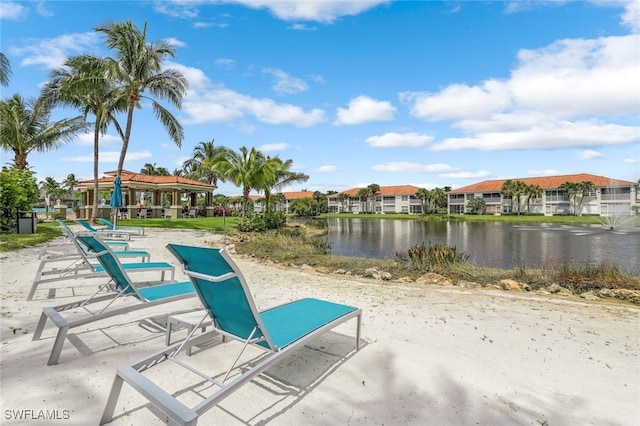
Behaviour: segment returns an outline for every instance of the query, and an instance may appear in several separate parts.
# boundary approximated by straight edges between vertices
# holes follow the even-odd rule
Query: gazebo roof
[[[189,191],[206,192],[215,190],[217,186],[206,183],[178,176],[163,176],[147,175],[124,170],[121,174],[122,187],[125,188],[141,190],[174,190]],[[110,171],[104,173],[104,177],[98,179],[98,186],[100,190],[107,190],[113,188],[114,181],[118,171]],[[86,189],[91,189],[94,184],[94,179],[79,182],[77,188],[81,190]]]

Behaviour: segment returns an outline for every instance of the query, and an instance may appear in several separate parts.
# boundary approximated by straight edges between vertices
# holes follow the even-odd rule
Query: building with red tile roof
[[[412,185],[396,185],[394,186],[380,186],[379,191],[372,195],[366,200],[361,199],[358,195],[359,191],[366,188],[354,188],[334,194],[328,196],[328,207],[330,212],[371,213],[422,213],[422,201],[414,196],[420,188]],[[343,201],[341,194],[346,194],[349,198]]]
[[[536,185],[542,189],[540,196],[528,196],[525,191],[524,195],[520,197],[519,206],[516,197],[507,196],[502,194],[502,188],[507,179],[487,180],[453,190],[448,193],[448,205],[449,213],[454,214],[471,213],[468,202],[475,198],[481,198],[485,203],[486,209],[485,213],[496,214],[515,211],[528,212],[548,215],[559,214],[594,214],[606,216],[615,215],[631,215],[636,214],[638,203],[638,188],[636,183],[590,174],[581,174],[518,178],[512,178],[511,181],[521,181],[529,187]],[[567,183],[578,184],[589,181],[592,185],[592,189],[585,194],[569,194],[560,188]]]
[[[127,217],[138,217],[137,209],[144,208],[148,211],[145,217],[162,217],[167,213],[163,210],[169,209],[172,213],[182,209],[183,195],[188,199],[187,206],[195,207],[198,194],[205,193],[205,206],[210,206],[212,194],[216,187],[207,183],[193,180],[178,176],[163,176],[149,175],[123,170],[121,174],[122,189],[124,205],[123,211],[127,210]],[[82,204],[80,216],[89,218],[93,205],[94,179],[79,182],[77,189],[82,193]],[[104,172],[104,177],[98,179],[98,191],[112,191],[117,171]],[[103,200],[101,208],[108,210],[109,200]],[[110,217],[104,213],[100,213],[99,217]],[[176,213],[179,217],[180,213]]]

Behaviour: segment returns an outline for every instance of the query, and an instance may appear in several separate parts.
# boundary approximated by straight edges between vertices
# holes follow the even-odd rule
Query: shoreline
[[[249,383],[200,418],[200,424],[375,424],[536,424],[607,424],[632,425],[640,416],[640,308],[630,304],[587,301],[574,297],[430,285],[409,285],[286,267],[232,254],[247,279],[259,310],[302,297],[316,297],[363,308],[362,348],[353,354],[353,327],[347,323],[292,355],[261,378]],[[164,333],[157,320],[172,310],[183,310],[199,303],[173,304],[93,323],[74,331],[65,344],[59,366],[45,366],[53,341],[50,327],[40,341],[30,341],[41,308],[82,298],[92,286],[85,280],[68,281],[73,287],[58,291],[54,300],[39,293],[33,302],[24,301],[38,266],[36,248],[0,254],[0,270],[2,274],[0,393],[4,424],[38,424],[39,419],[27,423],[5,410],[67,410],[69,417],[59,424],[96,424],[103,409],[117,366],[164,348]],[[222,240],[223,236],[202,231],[162,230],[147,227],[146,236],[132,239],[131,248],[150,250],[153,259],[177,263],[163,246],[168,242],[198,246]],[[165,424],[162,416],[129,388],[117,406],[114,425]],[[218,347],[196,350],[188,361],[208,367]],[[186,377],[158,373],[155,379],[176,386],[190,386]],[[185,278],[177,267],[176,280]],[[188,391],[184,398],[196,399]]]

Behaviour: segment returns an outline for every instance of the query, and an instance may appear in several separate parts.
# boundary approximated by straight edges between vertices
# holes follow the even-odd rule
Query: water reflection
[[[523,266],[528,268],[547,267],[563,264],[599,264],[605,262],[618,265],[623,271],[634,274],[640,274],[640,229],[632,228],[610,231],[598,225],[573,226],[549,224],[519,225],[497,222],[472,222],[331,218],[327,219],[328,233],[325,237],[331,245],[331,254],[380,258],[391,257],[423,242],[439,243],[454,246],[467,253],[475,264],[486,267],[509,268]]]

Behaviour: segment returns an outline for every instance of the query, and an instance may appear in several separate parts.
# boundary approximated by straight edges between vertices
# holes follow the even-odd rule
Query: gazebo
[[[164,176],[146,175],[124,170],[121,174],[123,201],[124,205],[120,213],[121,217],[136,218],[170,218],[193,217],[198,194],[205,193],[205,214],[213,217],[212,195],[217,186],[178,176]],[[80,181],[76,188],[82,193],[82,206],[78,217],[90,218],[93,207],[94,191],[94,180]],[[104,177],[98,179],[98,191],[112,191],[117,171],[104,172]],[[112,214],[108,199],[99,199],[98,217],[108,218]],[[186,194],[187,202],[182,202],[183,194]]]

